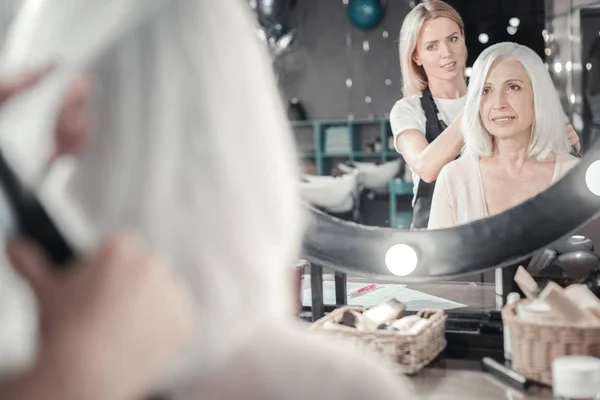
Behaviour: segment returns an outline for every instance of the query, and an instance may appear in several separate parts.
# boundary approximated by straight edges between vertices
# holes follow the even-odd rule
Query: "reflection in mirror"
[[[281,12],[280,20],[290,21],[279,34],[263,22],[260,36],[270,47],[280,87],[288,105],[288,116],[293,126],[302,164],[302,176],[299,182],[304,200],[329,215],[356,223],[357,232],[364,226],[419,230],[451,227],[499,214],[544,191],[572,168],[592,142],[590,106],[582,124],[570,101],[574,94],[559,82],[577,69],[572,60],[562,60],[562,74],[558,73],[559,42],[565,39],[554,29],[572,17],[566,13],[554,15],[553,3],[536,0],[508,3],[498,0],[471,2],[458,0],[419,2],[368,2],[382,6],[373,13],[361,15],[357,0],[302,1],[280,3],[289,6],[287,13]],[[533,269],[551,265],[549,253],[542,251],[531,260]],[[494,285],[493,273],[464,277],[459,280]],[[272,49],[288,31],[296,39],[277,52]],[[593,53],[584,35],[581,59],[592,63]],[[515,42],[524,46],[491,47],[500,42]],[[587,67],[585,79],[593,83],[592,69]],[[585,94],[588,104],[593,93]]]
[[[444,168],[460,155],[464,144],[461,124],[467,97],[467,83],[472,74],[475,61],[482,51],[495,43],[510,41],[525,45],[539,56],[538,66],[546,56],[549,36],[544,24],[544,3],[540,1],[519,2],[515,7],[504,7],[501,1],[480,2],[475,4],[458,1],[430,1],[424,4],[394,2],[381,8],[386,18],[375,21],[365,30],[349,1],[327,1],[297,4],[294,30],[298,33],[298,41],[285,54],[274,59],[282,91],[289,102],[290,114],[303,164],[304,177],[301,186],[305,200],[329,214],[364,225],[408,229],[427,229],[436,178]],[[461,177],[461,181],[480,183],[470,204],[461,201],[463,209],[471,209],[475,202],[480,210],[444,223],[434,222],[433,228],[453,226],[499,213],[539,193],[561,177],[577,160],[564,154],[566,143],[572,144],[574,153],[580,150],[579,138],[565,114],[562,139],[563,144],[538,161],[537,151],[523,151],[521,156],[507,162],[505,150],[498,157],[490,157],[491,164],[464,166],[470,176]],[[544,91],[537,95],[538,104],[549,90],[548,66],[544,64]],[[529,147],[529,139],[547,138],[548,133],[522,136],[522,146]],[[487,74],[490,68],[480,68],[477,74]],[[345,174],[357,174],[357,179],[343,178]],[[354,189],[348,185],[350,181],[357,183]],[[532,72],[526,69],[524,79]],[[527,90],[535,88],[530,81]],[[505,162],[496,165],[496,158]],[[313,174],[324,178],[312,179]]]
[[[431,205],[431,211],[428,228],[448,228],[501,213],[540,193],[563,176],[577,163],[578,158],[571,155],[560,101],[548,72],[541,59],[529,47],[505,42],[488,47],[478,58],[474,65],[460,126],[464,141],[464,147],[460,158],[444,166],[438,175]]]

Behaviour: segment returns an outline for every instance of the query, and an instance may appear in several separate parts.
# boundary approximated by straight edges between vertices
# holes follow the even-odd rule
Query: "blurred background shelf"
[[[382,163],[397,160],[400,156],[393,147],[393,137],[388,118],[381,119],[351,120],[322,120],[290,121],[291,125],[295,133],[295,138],[304,166],[304,173],[323,176],[340,174],[337,164],[349,161],[359,162]],[[390,182],[388,197],[383,204],[379,198],[377,203],[368,204],[371,197],[361,200],[362,214],[365,214],[365,223],[370,225],[387,226],[402,228],[408,228],[412,219],[412,201],[413,183],[396,178]]]

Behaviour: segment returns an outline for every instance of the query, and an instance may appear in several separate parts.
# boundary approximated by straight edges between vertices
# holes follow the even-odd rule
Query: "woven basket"
[[[440,310],[422,310],[417,313],[420,317],[430,319],[431,323],[427,328],[415,335],[402,335],[395,331],[379,330],[370,333],[357,331],[356,329],[337,324],[331,328],[323,329],[325,322],[337,320],[345,311],[352,310],[362,313],[367,309],[362,307],[350,306],[344,306],[333,311],[314,323],[312,327],[328,334],[348,339],[353,342],[356,346],[365,347],[380,353],[394,361],[399,367],[400,372],[407,374],[414,374],[420,371],[438,356],[446,348],[445,329],[446,314]]]
[[[600,326],[575,326],[524,322],[516,316],[516,308],[519,302],[502,308],[502,317],[504,324],[509,328],[512,357],[512,368],[529,379],[549,385],[552,385],[552,362],[555,358],[566,355],[584,355],[596,357],[600,357]]]

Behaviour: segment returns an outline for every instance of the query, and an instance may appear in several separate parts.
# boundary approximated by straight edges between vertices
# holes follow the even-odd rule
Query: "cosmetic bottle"
[[[503,322],[503,330],[504,352],[504,356],[506,361],[511,361],[512,357],[510,337],[510,332],[508,326]],[[507,305],[511,305],[515,303],[520,300],[520,295],[515,292],[510,292],[507,297]]]
[[[362,315],[364,324],[366,329],[373,331],[389,322],[397,319],[401,317],[406,307],[403,303],[395,299],[392,299],[366,311]]]
[[[552,377],[553,395],[556,400],[590,400],[597,399],[600,392],[600,359],[586,356],[563,356],[555,359],[552,364]]]

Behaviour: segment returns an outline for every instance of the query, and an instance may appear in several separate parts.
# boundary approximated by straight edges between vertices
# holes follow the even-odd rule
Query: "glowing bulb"
[[[472,67],[467,67],[465,73],[466,71],[466,76],[469,77],[471,76],[472,72]]]
[[[576,99],[575,94],[571,94],[570,97],[570,102],[573,104],[575,104]]]
[[[586,171],[585,178],[586,185],[589,190],[595,195],[600,196],[600,160],[594,162],[590,165]]]
[[[592,64],[590,63],[586,63],[586,68],[588,71],[592,69]]]
[[[560,73],[562,69],[562,64],[559,62],[555,62],[554,65],[554,69],[556,73]]]
[[[520,23],[520,19],[516,17],[512,17],[514,18],[510,18],[509,23],[510,26],[516,28],[518,27]]]
[[[571,61],[567,61],[565,65],[565,67],[567,71],[571,71],[572,67],[572,63]]]
[[[372,102],[372,98],[370,96],[366,96],[365,98],[365,102],[368,104],[370,104]]]
[[[515,35],[517,32],[517,28],[513,26],[508,26],[507,28],[507,32],[511,35]]]
[[[398,244],[391,247],[387,252],[385,256],[385,262],[386,266],[391,273],[398,276],[406,276],[412,273],[417,268],[418,258],[416,251],[410,246],[403,244]]]
[[[368,40],[364,40],[363,43],[363,50],[364,52],[368,52],[370,49],[370,45]]]
[[[479,42],[484,44],[487,43],[489,40],[489,36],[485,33],[483,33],[479,35],[478,40],[481,41]]]
[[[352,83],[352,79],[348,78],[346,80],[346,85],[348,88],[352,87],[353,81]]]

